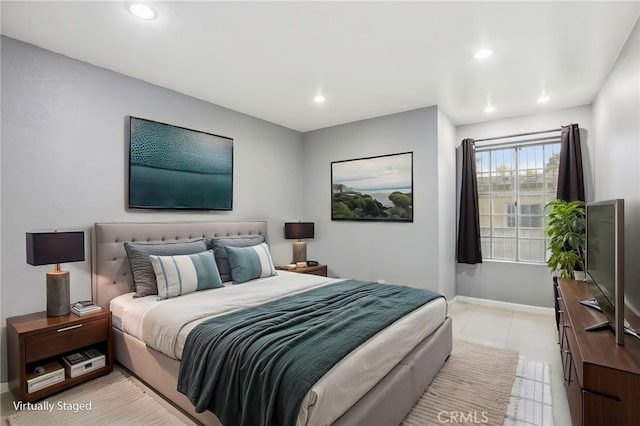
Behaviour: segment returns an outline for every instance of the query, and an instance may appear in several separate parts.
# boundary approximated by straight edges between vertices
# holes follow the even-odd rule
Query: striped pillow
[[[204,252],[188,255],[165,256],[149,255],[155,273],[158,289],[159,300],[166,299],[201,290],[214,288],[223,287],[214,258],[212,249]]]
[[[276,271],[274,267],[268,247],[266,243],[262,243],[257,245],[248,247],[237,247],[225,246],[231,270],[231,274],[234,284],[239,284],[253,279],[277,275]]]

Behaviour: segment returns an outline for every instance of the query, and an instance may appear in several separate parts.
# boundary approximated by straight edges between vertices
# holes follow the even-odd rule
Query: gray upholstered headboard
[[[263,221],[239,222],[195,222],[173,223],[96,223],[93,230],[92,241],[92,288],[93,302],[109,309],[109,303],[114,297],[131,291],[133,287],[133,280],[126,252],[124,248],[124,242],[168,242],[185,241],[209,237],[244,236],[267,235],[267,223]]]

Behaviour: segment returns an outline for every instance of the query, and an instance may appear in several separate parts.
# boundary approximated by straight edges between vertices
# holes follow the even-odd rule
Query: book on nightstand
[[[74,365],[83,361],[85,361],[89,359],[90,358],[83,353],[81,352],[78,352],[70,354],[63,356],[64,363],[70,365]]]
[[[278,267],[284,270],[295,270],[297,268],[296,264],[289,264],[285,265],[282,265]]]
[[[101,311],[102,308],[98,305],[96,305],[91,301],[80,301],[72,306],[71,311],[75,314],[79,316],[85,315],[91,313]]]

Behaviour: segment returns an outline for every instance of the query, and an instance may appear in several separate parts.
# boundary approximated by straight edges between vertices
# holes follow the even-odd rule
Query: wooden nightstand
[[[281,266],[277,266],[276,269],[281,270],[285,270],[291,272],[301,273],[308,274],[323,276],[327,277],[327,265],[320,265],[316,266],[299,267],[294,269],[289,269],[285,267]]]
[[[7,318],[7,341],[9,384],[16,399],[25,402],[34,401],[88,380],[111,372],[113,368],[112,341],[112,312],[104,309],[100,312],[79,316],[72,313],[57,317],[49,317],[43,312]],[[37,367],[56,360],[64,367],[62,356],[70,352],[88,349],[95,348],[105,355],[105,366],[73,378],[65,375],[64,381],[28,393],[27,389],[27,376],[32,374]]]

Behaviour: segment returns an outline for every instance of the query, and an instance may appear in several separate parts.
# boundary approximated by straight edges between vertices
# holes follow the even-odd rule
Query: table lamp
[[[293,258],[292,263],[296,264],[299,263],[306,262],[307,259],[306,254],[306,242],[300,241],[303,239],[314,238],[314,222],[294,222],[290,223],[285,223],[285,239],[297,239],[298,241],[293,243]]]
[[[73,232],[58,232],[26,233],[27,263],[33,266],[55,264],[55,270],[48,272],[46,276],[47,294],[47,316],[58,316],[70,314],[70,295],[69,272],[60,269],[60,263],[85,261],[84,236],[84,231],[75,231]]]

